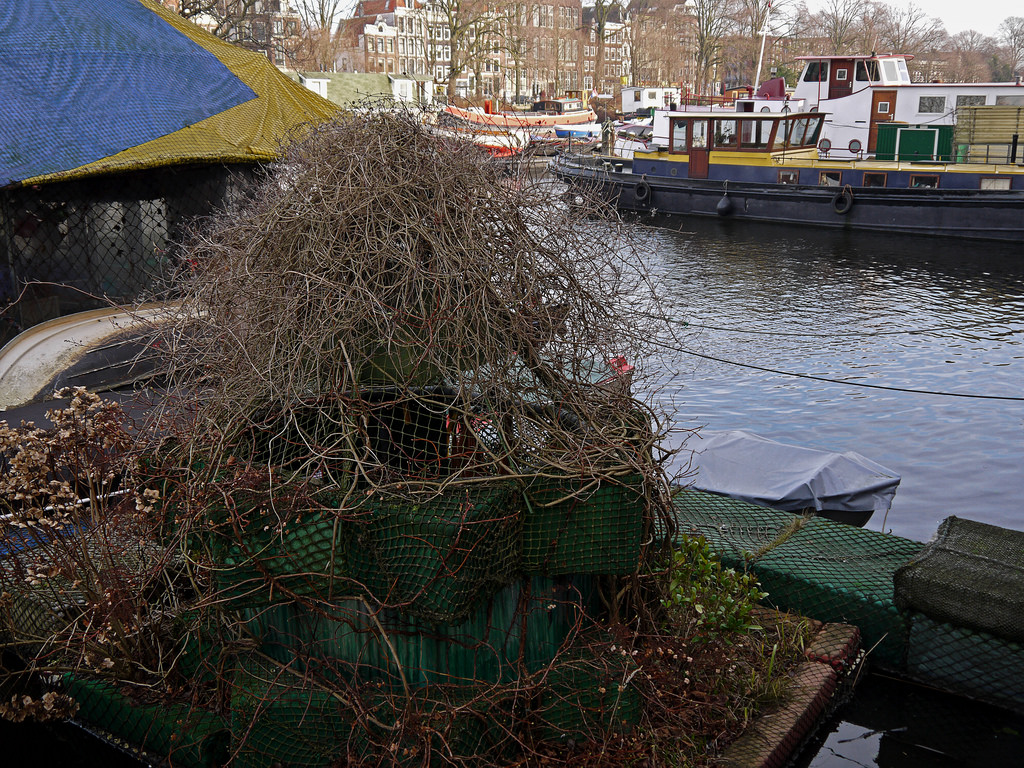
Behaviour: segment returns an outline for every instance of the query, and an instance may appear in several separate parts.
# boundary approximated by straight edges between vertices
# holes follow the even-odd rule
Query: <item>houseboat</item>
[[[625,211],[699,215],[839,228],[1024,242],[1024,166],[1013,163],[987,164],[935,160],[919,161],[835,158],[821,155],[818,145],[827,116],[820,112],[668,112],[656,114],[654,134],[659,143],[647,150],[635,149],[632,160],[616,156],[564,154],[553,160],[553,172],[573,188],[590,188]]]
[[[493,112],[486,109],[472,108],[464,109],[449,104],[443,109],[446,114],[467,122],[501,128],[520,128],[533,129],[542,128],[553,129],[557,126],[566,126],[596,122],[597,116],[593,109],[587,107],[581,99],[574,98],[540,100],[534,103],[530,111]]]
[[[871,54],[797,57],[803,61],[803,68],[791,97],[793,108],[826,114],[820,139],[822,153],[834,158],[857,158],[876,153],[880,126],[890,123],[908,126],[954,126],[958,114],[968,107],[1003,106],[1024,107],[1024,86],[1021,82],[979,83],[912,82],[907,62],[914,56],[902,54]],[[989,156],[994,153],[989,149],[984,149]],[[1004,147],[996,151],[1005,154]]]

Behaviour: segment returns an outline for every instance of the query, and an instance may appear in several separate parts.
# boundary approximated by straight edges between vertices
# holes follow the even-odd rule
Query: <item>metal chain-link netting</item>
[[[79,311],[118,304],[132,304],[163,289],[170,275],[179,267],[180,245],[188,229],[199,218],[208,216],[235,197],[257,172],[254,166],[237,165],[229,167],[212,165],[180,168],[173,167],[74,181],[0,190],[0,344],[37,323]]]

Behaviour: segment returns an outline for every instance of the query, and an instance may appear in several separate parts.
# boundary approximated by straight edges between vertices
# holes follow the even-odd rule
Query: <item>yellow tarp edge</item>
[[[138,0],[142,5],[215,56],[233,73],[256,93],[255,98],[170,134],[73,169],[24,179],[18,186],[73,180],[106,173],[127,172],[175,165],[248,163],[272,161],[280,157],[282,144],[300,135],[308,126],[329,120],[340,111],[338,106],[289,79],[264,57],[222,40],[151,0]]]

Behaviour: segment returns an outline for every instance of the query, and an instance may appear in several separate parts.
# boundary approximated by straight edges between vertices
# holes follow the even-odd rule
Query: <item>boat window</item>
[[[795,170],[780,170],[778,173],[778,183],[786,185],[794,185],[799,183],[799,172]]]
[[[708,146],[708,120],[694,120],[690,122],[690,149],[706,149]]]
[[[835,77],[836,81],[846,81],[848,78],[848,70],[845,68],[837,68],[835,73]]]
[[[876,110],[877,114],[888,114],[890,111],[890,104],[887,100],[878,102]]]
[[[980,179],[980,189],[985,190],[1011,190],[1011,179],[1006,177],[984,177]]]
[[[821,171],[819,177],[819,185],[832,187],[833,186],[841,186],[841,171]]]
[[[808,146],[812,146],[816,144],[822,120],[821,118],[802,117],[794,119],[791,123],[789,130],[788,145],[793,147]]]
[[[939,184],[939,177],[936,175],[929,174],[927,175],[910,175],[910,188],[937,188]]]
[[[808,63],[803,76],[803,81],[808,82],[827,82],[828,78],[828,61],[813,61]]]
[[[811,118],[806,118],[808,125],[807,131],[805,135],[805,142],[810,145],[816,144],[821,133],[824,122],[824,117]]]
[[[790,146],[801,146],[803,143],[803,139],[807,124],[805,119],[795,119],[788,122],[787,131],[787,144]]]
[[[772,121],[760,120],[739,120],[740,133],[740,146],[746,148],[763,149],[768,147],[768,141],[771,133]]]
[[[908,67],[905,60],[899,58],[898,65],[901,77],[901,81],[906,83],[910,83],[911,79],[909,73]]]
[[[676,118],[671,121],[670,150],[673,153],[685,153],[687,150],[687,120]]]
[[[882,172],[865,172],[863,179],[863,187],[885,187],[887,174]]]
[[[919,99],[918,113],[939,114],[944,113],[946,100],[945,96],[921,96]]]
[[[986,102],[986,97],[983,95],[956,95],[956,108],[972,106],[984,106]]]
[[[898,70],[896,61],[891,59],[885,59],[881,61],[883,74],[887,83],[894,83],[899,82]]]
[[[714,131],[714,147],[719,148],[735,147],[737,135],[737,120],[716,120]]]
[[[870,60],[866,61],[860,61],[856,63],[855,78],[857,81],[868,82],[877,82],[879,79],[879,70],[877,60]]]

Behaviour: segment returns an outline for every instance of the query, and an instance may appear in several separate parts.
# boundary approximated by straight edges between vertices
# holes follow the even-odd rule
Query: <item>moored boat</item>
[[[554,161],[554,174],[571,185],[591,187],[625,211],[702,215],[829,227],[1024,242],[1024,166],[1015,163],[985,164],[948,161],[846,160],[821,156],[818,147],[825,116],[818,112],[691,112],[669,111],[656,114],[654,132],[656,145],[646,151],[636,150],[632,159],[603,155],[563,154]]]
[[[902,125],[911,131],[916,126],[953,126],[965,111],[984,106],[1024,107],[1024,86],[1021,81],[980,83],[948,82],[913,82],[908,65],[912,55],[893,53],[872,55],[830,55],[797,57],[804,65],[791,97],[795,107],[824,113],[826,117],[820,140],[822,152],[836,158],[857,158],[873,154],[879,146],[880,131]],[[926,154],[930,136],[920,136],[925,143]],[[1005,144],[1002,159],[1006,159]]]
[[[813,514],[856,526],[864,526],[873,515],[888,513],[901,478],[898,474],[855,452],[834,452],[781,443],[744,430],[732,430],[723,432],[698,432],[699,443],[694,446],[692,464],[696,472],[689,482],[693,488],[788,512]]]
[[[502,128],[550,128],[596,122],[596,112],[584,105],[582,99],[568,98],[566,99],[548,99],[535,102],[530,111],[492,112],[474,108],[464,109],[448,104],[443,111],[452,116],[471,123]]]

